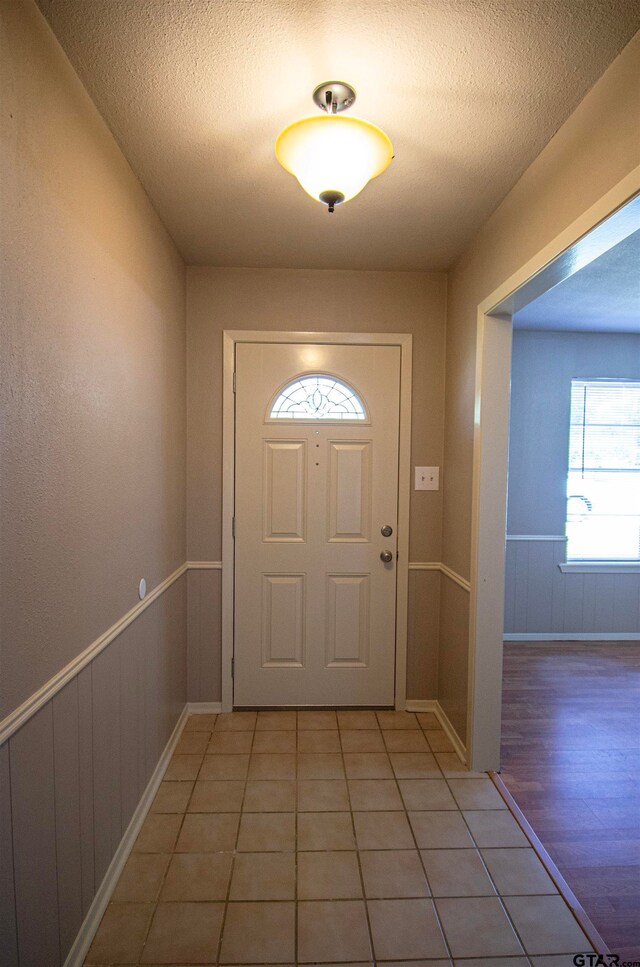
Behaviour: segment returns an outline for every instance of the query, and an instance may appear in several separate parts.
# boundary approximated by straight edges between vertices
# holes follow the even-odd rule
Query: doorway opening
[[[505,582],[505,550],[512,336],[512,319],[515,314],[635,233],[640,215],[640,197],[637,173],[621,182],[512,277],[490,295],[478,308],[472,521],[471,586],[469,677],[470,708],[467,743],[471,768],[480,771],[498,771],[500,766],[501,715]]]
[[[499,400],[481,380],[481,398],[492,407],[493,426],[487,426],[487,408],[481,417],[485,433],[477,473],[486,472],[493,451],[492,477],[499,491],[478,500],[478,524],[487,500],[493,510],[492,529],[477,533],[480,570],[490,549],[495,570],[492,601],[476,583],[476,605],[485,637],[475,639],[476,655],[491,656],[495,705],[483,724],[493,731],[477,736],[476,761],[484,754],[489,768],[502,768],[502,781],[611,949],[632,957],[630,942],[640,905],[629,886],[640,872],[631,859],[640,844],[640,825],[632,794],[638,783],[636,697],[640,660],[640,280],[640,196],[636,196],[600,222],[483,317],[486,338],[500,352],[487,364],[502,372]]]

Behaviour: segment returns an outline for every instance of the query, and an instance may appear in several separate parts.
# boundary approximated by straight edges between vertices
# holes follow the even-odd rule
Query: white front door
[[[236,402],[234,706],[394,705],[400,348],[396,346],[246,343],[236,346]]]

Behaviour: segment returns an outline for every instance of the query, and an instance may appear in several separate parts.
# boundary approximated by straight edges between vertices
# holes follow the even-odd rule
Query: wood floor
[[[501,777],[612,952],[620,955],[620,960],[640,960],[640,642],[505,642]]]

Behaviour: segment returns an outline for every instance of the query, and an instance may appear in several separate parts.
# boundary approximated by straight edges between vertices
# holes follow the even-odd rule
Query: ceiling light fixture
[[[392,144],[386,134],[374,124],[356,117],[344,116],[340,113],[352,106],[356,97],[354,89],[343,82],[331,81],[320,85],[313,91],[313,101],[326,113],[301,119],[289,125],[278,136],[275,147],[276,156],[281,165],[294,176],[309,195],[327,206],[329,213],[333,213],[336,205],[347,201],[356,196],[367,183],[385,170],[393,158]]]

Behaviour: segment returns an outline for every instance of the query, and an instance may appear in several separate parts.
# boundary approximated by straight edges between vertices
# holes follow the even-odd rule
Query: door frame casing
[[[640,192],[640,166],[633,170],[528,261],[499,285],[477,308],[472,502],[469,637],[467,754],[469,767],[475,771],[498,771],[500,767],[505,566],[509,417],[511,364],[512,304],[519,291],[537,275],[549,270],[549,288],[553,283],[553,263],[576,243]],[[538,295],[545,291],[543,283]]]
[[[223,483],[222,506],[222,628],[221,649],[222,671],[222,711],[231,711],[233,707],[232,661],[234,652],[234,610],[235,558],[232,525],[235,509],[235,415],[234,382],[236,344],[241,343],[323,344],[363,346],[398,346],[400,350],[400,385],[398,475],[398,552],[396,576],[395,705],[395,709],[405,709],[406,698],[410,483],[411,466],[412,334],[385,333],[297,332],[247,330],[223,330],[223,430],[222,443]]]

